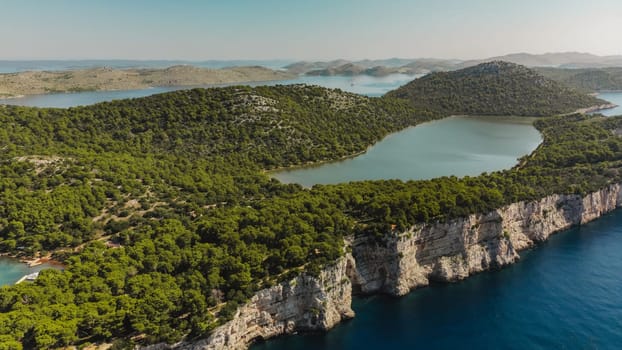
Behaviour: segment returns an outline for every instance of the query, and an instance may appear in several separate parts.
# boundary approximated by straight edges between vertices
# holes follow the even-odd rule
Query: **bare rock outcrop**
[[[191,343],[182,343],[171,346],[161,344],[145,348],[150,350],[169,349],[197,350],[236,349],[246,349],[252,342],[298,331],[319,331],[328,330],[343,320],[355,317],[351,305],[352,292],[351,283],[346,274],[348,259],[342,258],[333,265],[324,269],[318,276],[301,275],[291,280],[257,292],[246,304],[239,308],[232,320],[214,330],[209,338]]]

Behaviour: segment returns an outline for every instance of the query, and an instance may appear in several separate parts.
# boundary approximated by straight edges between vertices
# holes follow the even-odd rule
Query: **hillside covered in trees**
[[[43,348],[145,333],[145,342],[173,341],[185,335],[202,336],[233,313],[237,305],[257,290],[303,268],[313,271],[341,255],[342,235],[352,231],[353,221],[332,205],[294,185],[281,185],[263,173],[266,169],[337,158],[361,151],[387,134],[441,115],[416,110],[400,100],[373,99],[335,90],[305,86],[199,89],[67,109],[42,109],[0,105],[0,244],[0,251],[27,256],[52,251],[67,264],[66,272],[45,271],[37,282],[0,290],[0,343],[21,344],[14,347]]]
[[[544,77],[533,70],[516,64],[500,61],[494,61],[451,72],[436,72],[415,80],[387,94],[389,97],[405,99],[418,108],[434,110],[445,114],[544,116],[573,112],[577,110],[606,103],[604,101],[567,87],[562,84]]]
[[[355,235],[385,235],[393,224],[402,229],[418,222],[431,222],[492,209],[504,204],[536,198],[552,193],[584,193],[621,180],[622,140],[615,132],[622,128],[622,119],[578,115],[542,119],[535,124],[544,136],[544,143],[534,154],[523,159],[519,168],[475,177],[447,177],[426,181],[375,181],[316,187],[310,190],[269,179],[266,169],[337,158],[361,151],[390,132],[444,115],[412,107],[409,102],[389,97],[368,98],[335,90],[304,86],[197,89],[68,109],[46,109],[0,106],[0,252],[30,256],[51,251],[67,265],[65,271],[45,270],[35,282],[0,288],[0,349],[42,349],[99,342],[113,342],[116,349],[133,345],[207,337],[211,330],[231,318],[237,307],[256,291],[300,273],[314,274],[344,253],[344,237]]]
[[[536,70],[545,77],[549,78],[582,91],[591,92],[595,92],[611,90],[622,90],[622,67],[612,67],[608,68],[589,68],[573,69],[551,68],[537,68]]]

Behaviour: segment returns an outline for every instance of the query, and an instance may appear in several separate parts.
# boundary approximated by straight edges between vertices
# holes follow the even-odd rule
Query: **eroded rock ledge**
[[[246,349],[253,341],[300,331],[327,330],[343,320],[354,316],[351,306],[352,293],[403,295],[416,288],[428,285],[430,281],[457,281],[482,271],[514,263],[519,259],[518,252],[546,239],[553,233],[594,220],[622,205],[621,186],[616,184],[582,197],[578,195],[552,195],[536,201],[518,202],[484,214],[477,214],[440,223],[415,225],[405,232],[393,232],[379,241],[373,238],[357,237],[345,242],[351,251],[333,265],[322,271],[319,277],[300,276],[292,280],[258,292],[250,301],[238,310],[233,320],[216,329],[209,338],[197,342],[150,346],[149,350],[164,349],[201,350],[208,349]]]

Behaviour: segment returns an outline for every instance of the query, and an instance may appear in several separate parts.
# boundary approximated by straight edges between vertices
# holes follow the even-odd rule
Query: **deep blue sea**
[[[354,309],[357,315],[354,319],[339,325],[328,333],[282,337],[252,346],[251,350],[383,349],[622,349],[622,211],[619,210],[594,222],[555,235],[547,242],[521,254],[521,262],[498,271],[482,273],[459,283],[437,285],[417,290],[402,298],[384,297],[355,298]]]

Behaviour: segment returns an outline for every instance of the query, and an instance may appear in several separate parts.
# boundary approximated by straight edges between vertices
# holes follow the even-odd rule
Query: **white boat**
[[[38,278],[39,274],[39,272],[35,272],[24,276],[18,280],[15,284],[18,284],[24,281],[28,281],[30,282],[34,281]]]

